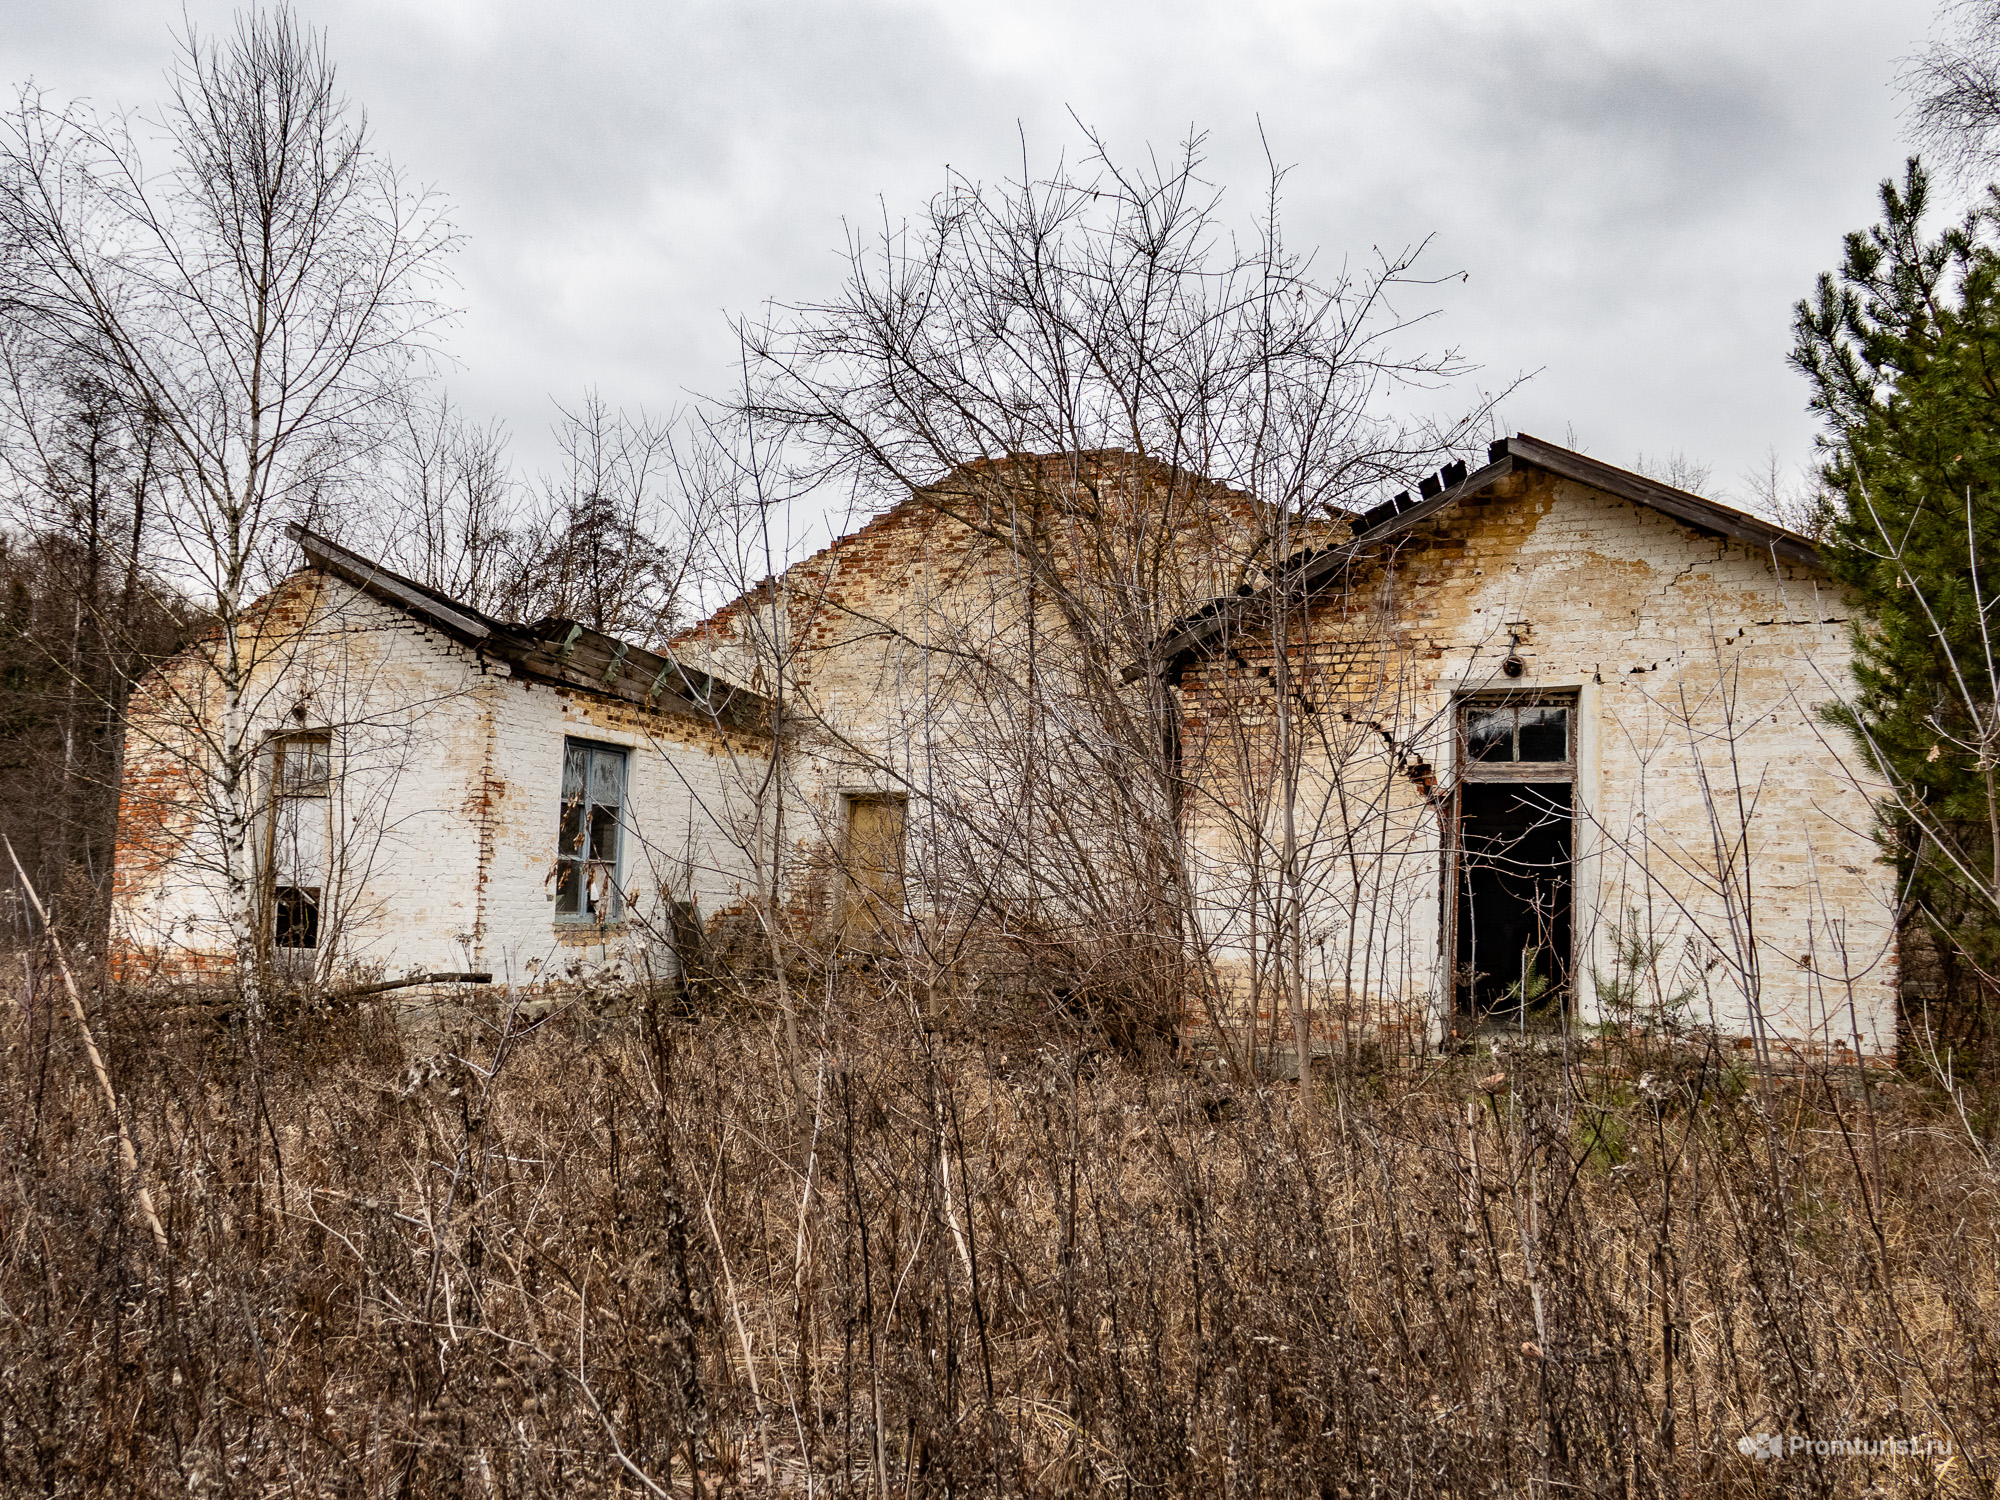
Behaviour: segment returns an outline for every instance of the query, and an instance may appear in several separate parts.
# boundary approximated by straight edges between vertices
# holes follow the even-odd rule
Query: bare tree
[[[1634,471],[1673,487],[1697,494],[1709,494],[1713,471],[1712,465],[1690,456],[1680,449],[1666,455],[1638,453],[1633,464]]]
[[[333,479],[374,442],[440,309],[432,299],[451,238],[435,199],[414,190],[371,145],[364,118],[339,92],[324,40],[284,8],[249,13],[222,39],[186,31],[163,113],[151,122],[24,93],[0,125],[0,302],[10,335],[86,374],[157,437],[165,501],[158,516],[167,561],[216,621],[204,651],[221,689],[213,721],[198,726],[199,782],[219,822],[239,977],[255,1010],[257,939],[253,874],[260,730],[255,692],[260,635],[243,629],[280,523],[309,512]]]
[[[911,828],[950,820],[986,875],[973,906],[1006,911],[1014,932],[1083,898],[1111,906],[1079,925],[1158,947],[1158,987],[1212,998],[1180,812],[1185,797],[1173,681],[1176,624],[1272,577],[1295,548],[1332,539],[1349,497],[1387,478],[1407,481],[1483,432],[1488,404],[1444,425],[1391,420],[1383,405],[1394,392],[1460,375],[1457,355],[1409,352],[1421,316],[1404,312],[1421,246],[1322,273],[1283,240],[1275,168],[1259,215],[1241,240],[1231,235],[1195,137],[1172,159],[1129,170],[1092,135],[1085,167],[990,187],[957,179],[919,221],[851,244],[847,286],[830,302],[779,308],[741,327],[748,375],[738,414],[786,442],[791,483],[838,481],[876,508],[912,496],[985,553],[976,566],[1007,601],[993,612],[999,632],[950,634],[960,681],[923,684],[971,711],[922,715],[928,729],[883,769],[909,780]],[[1301,1062],[1307,1052],[1299,988],[1303,879],[1290,798],[1280,798],[1274,839]],[[1072,864],[1051,857],[1084,807],[1130,858],[1101,861],[1097,881],[1079,887]],[[972,776],[959,752],[1010,759],[1012,817],[992,823],[992,776]],[[1280,761],[1294,761],[1287,651],[1277,649]],[[929,636],[937,621],[859,621],[855,628]],[[1020,699],[1005,735],[986,721],[1010,694]],[[1005,859],[983,830],[1006,828]],[[955,811],[953,795],[983,788]]]
[[[1947,0],[1939,9],[1940,31],[1922,52],[1904,61],[1896,81],[1908,100],[1906,113],[1912,138],[1931,157],[1968,184],[1990,175],[2000,156],[2000,0]]]
[[[356,516],[354,543],[410,578],[483,611],[498,611],[513,584],[513,565],[519,542],[521,496],[507,457],[508,435],[497,421],[475,426],[442,392],[434,399],[411,399],[400,404],[376,469],[366,477],[389,503]]]
[[[670,634],[681,611],[700,532],[700,498],[682,483],[688,473],[676,456],[672,425],[641,412],[629,417],[591,390],[575,408],[559,406],[553,431],[564,461],[556,472],[542,478],[539,495],[518,535],[512,584],[500,594],[501,602],[519,618],[556,617],[578,621],[602,632],[651,646]]]
[[[1832,519],[1829,497],[1816,472],[1804,465],[1788,472],[1776,448],[1771,447],[1757,470],[1744,473],[1743,481],[1750,494],[1749,509],[1816,541],[1824,541]]]

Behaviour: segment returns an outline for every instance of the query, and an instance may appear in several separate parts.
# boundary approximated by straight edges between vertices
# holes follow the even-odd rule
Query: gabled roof
[[[1756,516],[1523,433],[1490,444],[1488,465],[1468,474],[1462,464],[1448,465],[1436,479],[1426,480],[1415,500],[1405,493],[1356,517],[1354,536],[1345,544],[1293,554],[1286,560],[1275,583],[1245,596],[1216,599],[1170,629],[1159,659],[1171,661],[1198,650],[1265,613],[1274,589],[1290,593],[1315,588],[1340,576],[1349,566],[1418,525],[1516,472],[1537,471],[1589,485],[1603,492],[1664,513],[1688,525],[1770,553],[1773,559],[1821,569],[1825,566],[1811,539]],[[1144,673],[1135,665],[1124,672],[1128,682]]]
[[[664,712],[687,714],[743,733],[770,734],[770,704],[760,696],[706,672],[685,668],[674,658],[611,637],[572,620],[552,617],[524,625],[499,621],[458,600],[401,575],[302,526],[288,525],[285,533],[300,545],[308,566],[343,580],[363,593],[444,632],[484,657],[505,662],[514,676],[546,682]]]
[[[1357,524],[1353,546],[1372,545],[1484,489],[1516,470],[1535,470],[1581,482],[1618,497],[1656,509],[1687,524],[1771,552],[1780,559],[1816,568],[1824,566],[1811,539],[1767,520],[1694,493],[1672,487],[1523,433],[1489,445],[1489,464],[1447,488],[1407,506],[1396,505],[1386,517],[1381,506],[1366,513]]]

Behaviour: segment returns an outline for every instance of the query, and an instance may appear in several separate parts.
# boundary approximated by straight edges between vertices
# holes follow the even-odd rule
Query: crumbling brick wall
[[[1686,997],[1685,1018],[1744,1035],[1759,1028],[1835,1053],[1857,1028],[1870,1051],[1894,1047],[1893,880],[1869,836],[1871,787],[1821,725],[1817,709],[1847,687],[1847,605],[1826,578],[1569,480],[1521,472],[1413,530],[1288,620],[1294,725],[1309,748],[1301,774],[1317,871],[1308,923],[1315,952],[1331,952],[1317,995],[1321,1027],[1422,1015],[1434,1033],[1450,1023],[1444,857],[1456,752],[1454,704],[1472,693],[1566,691],[1579,714],[1574,981],[1578,1019],[1601,1020],[1595,978],[1614,972],[1613,923],[1640,927],[1659,948],[1660,983]],[[1190,667],[1182,683],[1197,843],[1214,891],[1241,886],[1241,807],[1268,786],[1274,757],[1273,656],[1268,631]],[[1510,655],[1523,665],[1518,679],[1502,671]]]
[[[337,965],[348,974],[491,970],[499,980],[528,984],[611,968],[624,975],[672,971],[671,933],[678,902],[710,915],[741,902],[752,883],[766,742],[701,718],[519,677],[454,638],[325,574],[298,573],[261,604],[252,626],[265,646],[251,692],[258,737],[325,728],[333,740],[332,817],[338,851],[322,919],[337,926]],[[203,741],[220,713],[215,681],[197,649],[166,664],[134,693],[122,791],[114,895],[113,944],[125,973],[207,974],[230,967],[214,789],[205,778]],[[553,879],[564,743],[569,736],[627,750],[628,782],[620,883],[632,896],[625,919],[599,927],[555,921]]]
[[[1070,704],[1082,663],[1046,577],[1052,574],[1099,612],[1132,612],[1139,633],[1158,628],[1199,600],[1266,576],[1274,539],[1256,536],[1257,517],[1244,498],[1127,454],[969,464],[930,490],[911,495],[776,579],[766,581],[673,642],[677,654],[770,694],[782,667],[788,738],[786,882],[797,924],[823,934],[840,923],[846,812],[859,798],[906,796],[911,890],[937,946],[965,952],[964,927],[983,921],[1020,925],[991,879],[1003,858],[981,860],[979,828],[997,830],[1025,795],[1048,805],[1018,812],[1008,839],[1052,840],[1057,818],[1081,816],[1078,803],[1042,788],[1027,794],[1035,705]],[[1146,527],[1178,516],[1159,554],[1143,554]],[[1105,551],[1130,562],[1129,577],[1089,572]],[[1325,540],[1337,527],[1298,525],[1293,543]],[[1115,675],[1128,657],[1095,661],[1098,676]]]

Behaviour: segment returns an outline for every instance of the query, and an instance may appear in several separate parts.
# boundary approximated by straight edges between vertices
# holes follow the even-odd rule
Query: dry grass
[[[1992,1493],[2000,1428],[2000,1204],[1980,1149],[1909,1086],[1859,1096],[1832,1077],[1770,1087],[1691,1047],[1577,1068],[1558,1058],[1441,1061],[1395,1076],[1336,1075],[1305,1109],[1289,1087],[1229,1093],[1173,1063],[1132,1064],[1050,1031],[941,1036],[915,1023],[895,990],[851,975],[824,989],[800,1098],[755,1004],[713,1022],[558,1015],[522,1033],[491,1015],[421,1058],[374,1011],[296,1020],[254,1050],[228,1025],[168,1019],[156,999],[115,997],[94,1017],[170,1237],[164,1259],[139,1220],[74,1029],[49,986],[19,987],[5,1009],[0,1365],[0,1488],[9,1493],[259,1494],[1478,1495]],[[1949,1442],[1950,1457],[1742,1456],[1737,1439],[1750,1433]]]

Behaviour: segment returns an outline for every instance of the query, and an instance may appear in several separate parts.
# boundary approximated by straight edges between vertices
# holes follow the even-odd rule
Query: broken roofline
[[[341,579],[365,594],[441,630],[484,656],[504,661],[515,676],[547,682],[652,709],[697,717],[736,731],[769,736],[771,707],[763,697],[710,674],[683,667],[670,653],[662,654],[611,637],[574,621],[551,618],[527,626],[498,621],[451,597],[396,573],[298,524],[289,524],[285,534],[300,545],[308,566]]]
[[[1211,646],[1221,636],[1263,614],[1274,589],[1310,590],[1377,547],[1517,471],[1533,469],[1588,485],[1604,492],[1659,511],[1689,525],[1771,553],[1773,558],[1823,570],[1825,566],[1813,542],[1800,534],[1727,505],[1649,479],[1522,433],[1489,445],[1489,465],[1414,503],[1404,504],[1408,493],[1357,518],[1357,533],[1346,544],[1297,553],[1286,559],[1275,582],[1246,596],[1222,596],[1168,629],[1156,658],[1163,667]],[[1146,674],[1146,668],[1135,663],[1124,668],[1123,679],[1131,683]]]
[[[1019,492],[1019,480],[1029,478],[1028,495],[1050,480],[1123,470],[1127,476],[1141,475],[1221,498],[1226,505],[1250,509],[1252,495],[1183,465],[1124,448],[1098,448],[1039,453],[1027,449],[956,462],[935,480],[907,485],[907,493],[804,558],[759,581],[717,608],[706,618],[675,633],[674,643],[696,641],[715,634],[752,602],[767,599],[772,588],[795,575],[810,579],[818,569],[823,575],[829,562],[867,542],[915,511],[924,511],[964,526],[968,518],[945,501],[974,500],[995,492]],[[1359,519],[1327,502],[1328,519],[1335,522]],[[1317,524],[1306,511],[1292,511],[1295,525]]]

